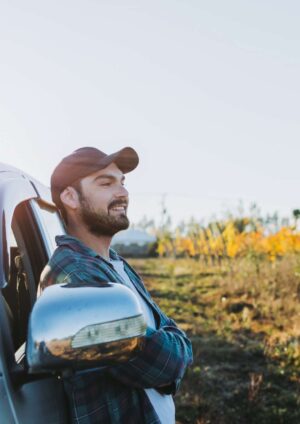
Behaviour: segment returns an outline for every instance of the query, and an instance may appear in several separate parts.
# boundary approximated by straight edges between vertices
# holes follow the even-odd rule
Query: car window
[[[27,324],[29,315],[36,298],[36,294],[41,272],[56,247],[55,238],[56,235],[65,234],[65,230],[61,219],[56,209],[50,205],[34,200],[21,202],[16,208],[12,220],[12,227],[7,229],[7,247],[9,258],[9,264],[7,286],[1,290],[5,300],[6,313],[9,319],[10,329],[9,331],[12,336],[15,351],[25,342],[27,329]]]
[[[48,252],[49,258],[52,254],[56,247],[55,237],[66,233],[63,223],[56,209],[42,202],[34,200],[31,200],[31,205],[36,218],[38,222],[39,226],[44,238]]]
[[[15,234],[12,228],[8,233],[9,268],[7,286],[1,290],[5,300],[5,305],[10,327],[10,330],[15,350],[25,341],[27,329],[27,321],[31,309],[32,303],[29,288],[30,287],[28,267],[26,271],[24,264],[28,259],[26,256],[26,251],[24,251],[18,242],[19,238],[18,230]]]

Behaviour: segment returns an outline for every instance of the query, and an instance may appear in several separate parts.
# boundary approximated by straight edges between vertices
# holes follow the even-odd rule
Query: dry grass
[[[295,424],[300,422],[300,287],[300,257],[293,256],[284,258],[276,263],[263,262],[258,265],[247,259],[220,266],[208,267],[191,259],[154,259],[130,261],[142,275],[147,286],[156,301],[165,312],[176,320],[179,324],[192,337],[194,352],[194,365],[188,370],[179,394],[176,398],[178,423],[208,423],[217,424],[252,423],[267,424],[280,423]]]

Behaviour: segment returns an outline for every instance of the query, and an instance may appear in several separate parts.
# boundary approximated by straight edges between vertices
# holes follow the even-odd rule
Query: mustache
[[[121,198],[117,200],[113,200],[113,201],[109,203],[108,208],[109,209],[116,206],[125,206],[126,208],[128,207],[128,203],[129,203],[128,199],[124,197],[125,198]]]

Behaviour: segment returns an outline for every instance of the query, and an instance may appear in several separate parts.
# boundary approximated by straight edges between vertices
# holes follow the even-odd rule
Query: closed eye
[[[107,187],[114,183],[118,183],[118,181],[120,181],[122,186],[126,185],[125,184],[125,176],[123,175],[121,179],[122,180],[120,180],[114,176],[108,175],[99,175],[93,180],[99,184],[99,186],[106,187]]]

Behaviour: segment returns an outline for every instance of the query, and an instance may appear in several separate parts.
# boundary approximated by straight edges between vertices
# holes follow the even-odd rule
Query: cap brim
[[[115,163],[118,167],[123,173],[127,173],[130,172],[136,168],[139,162],[139,158],[138,155],[134,149],[130,147],[126,147],[113,154],[109,155],[105,158],[105,163],[106,161],[108,166],[111,163]]]

